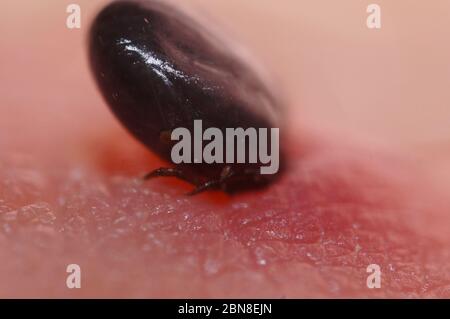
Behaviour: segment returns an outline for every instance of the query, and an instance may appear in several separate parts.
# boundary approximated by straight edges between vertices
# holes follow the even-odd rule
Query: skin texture
[[[68,30],[64,26],[66,1],[46,1],[24,3],[7,1],[1,13],[0,30],[7,30],[1,43],[0,76],[0,258],[0,297],[413,297],[450,297],[449,214],[449,119],[448,60],[450,49],[445,37],[450,26],[446,14],[450,9],[447,1],[435,1],[432,7],[420,1],[399,1],[378,1],[383,9],[383,29],[376,31],[365,28],[365,5],[356,0],[337,5],[324,1],[286,1],[282,7],[271,1],[252,2],[230,1],[183,1],[184,5],[213,21],[214,26],[242,41],[272,74],[287,101],[290,171],[266,191],[231,196],[213,192],[189,198],[183,195],[191,186],[173,179],[138,182],[136,176],[165,164],[132,138],[111,115],[95,87],[88,68],[85,41],[88,22],[102,5],[100,1],[79,1],[83,13],[82,30]],[[66,265],[76,263],[82,267],[82,289],[66,289]],[[382,289],[366,288],[366,266],[377,262],[382,269]]]

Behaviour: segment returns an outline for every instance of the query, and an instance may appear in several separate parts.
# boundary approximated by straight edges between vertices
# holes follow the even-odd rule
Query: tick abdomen
[[[271,128],[280,126],[280,116],[276,100],[265,84],[252,69],[230,50],[227,46],[194,20],[170,6],[154,1],[115,1],[100,12],[92,25],[89,42],[90,48],[90,59],[93,72],[102,93],[113,112],[129,131],[152,150],[171,162],[171,150],[174,143],[166,138],[175,129],[181,127],[186,128],[193,133],[194,120],[201,120],[204,129],[217,128],[225,134],[226,128]],[[216,175],[224,169],[226,163],[213,165],[192,163],[184,166],[208,179]],[[248,165],[234,165],[241,167],[253,167],[249,162]]]

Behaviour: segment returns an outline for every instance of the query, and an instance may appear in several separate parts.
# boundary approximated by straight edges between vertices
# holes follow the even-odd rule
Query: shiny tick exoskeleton
[[[168,5],[155,1],[115,1],[101,11],[92,24],[89,37],[89,56],[94,76],[105,99],[116,116],[132,134],[153,151],[174,165],[169,168],[158,168],[145,177],[174,176],[192,183],[196,186],[192,194],[208,189],[217,188],[230,192],[264,186],[280,174],[283,158],[280,147],[280,169],[274,174],[261,174],[260,167],[266,164],[259,160],[251,162],[247,160],[252,157],[247,153],[245,161],[199,162],[192,151],[192,161],[174,164],[171,152],[177,141],[170,138],[176,128],[185,128],[194,135],[194,122],[201,119],[203,129],[217,128],[226,136],[226,128],[267,129],[270,134],[266,140],[270,141],[271,129],[281,127],[279,103],[258,74],[224,43],[191,18]],[[259,147],[250,149],[248,141],[245,146],[246,152],[258,152]],[[226,146],[223,150],[226,159]]]

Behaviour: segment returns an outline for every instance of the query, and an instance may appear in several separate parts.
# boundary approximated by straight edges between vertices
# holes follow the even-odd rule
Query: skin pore
[[[449,209],[448,122],[450,110],[444,106],[450,100],[448,62],[450,46],[444,39],[450,24],[445,14],[450,8],[448,1],[436,1],[431,8],[421,1],[408,1],[408,14],[399,2],[379,1],[383,14],[383,29],[376,31],[365,28],[365,5],[357,0],[334,5],[327,1],[285,1],[283,7],[267,0],[255,6],[253,2],[192,0],[186,5],[208,16],[244,44],[274,75],[275,82],[285,97],[288,116],[290,168],[280,181],[266,190],[230,196],[216,192],[190,197],[185,196],[191,185],[172,179],[159,179],[141,183],[137,178],[149,170],[166,165],[131,137],[110,113],[96,89],[87,64],[85,38],[89,22],[102,5],[102,1],[79,1],[83,11],[82,30],[68,30],[65,26],[65,4],[49,0],[27,3],[7,2],[0,14],[0,29],[7,30],[1,50],[0,145],[0,297],[408,297],[450,297]],[[82,289],[66,288],[67,264],[78,263],[82,270]],[[368,290],[366,266],[375,263],[382,267],[382,288]],[[411,25],[410,21],[420,21],[423,25]]]

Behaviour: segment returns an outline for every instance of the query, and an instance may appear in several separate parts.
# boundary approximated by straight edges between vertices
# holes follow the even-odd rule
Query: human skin
[[[434,1],[431,7],[420,1],[378,1],[382,9],[382,30],[369,30],[365,25],[367,4],[358,1],[284,1],[282,7],[273,1],[214,0],[179,1],[241,44],[273,75],[275,89],[284,97],[286,117],[285,127],[289,168],[282,178],[266,190],[229,196],[216,191],[189,197],[183,195],[193,186],[170,178],[141,182],[138,176],[166,164],[131,137],[111,114],[96,88],[88,67],[85,41],[89,23],[105,1],[77,1],[82,7],[82,30],[70,30],[65,27],[66,8],[71,1],[50,1],[6,2],[0,12],[2,35],[0,69],[0,297],[389,297],[450,297],[450,221],[448,145],[450,109],[449,68],[450,45],[447,40],[449,1]],[[82,289],[66,288],[66,265],[74,263],[82,267]],[[382,268],[382,288],[367,289],[367,265],[376,263]]]

